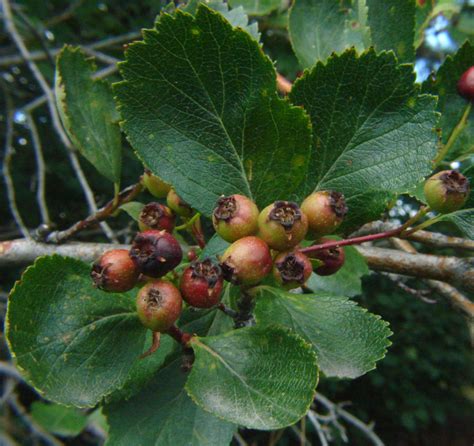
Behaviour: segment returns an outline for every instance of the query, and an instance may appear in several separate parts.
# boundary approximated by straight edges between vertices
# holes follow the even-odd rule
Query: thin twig
[[[436,304],[437,302],[435,299],[431,299],[426,296],[432,293],[430,290],[421,290],[413,288],[404,283],[403,276],[391,273],[380,273],[386,277],[398,286],[404,292],[411,295],[428,304]]]
[[[328,446],[328,442],[325,435],[321,425],[312,410],[309,410],[307,414],[308,419],[309,419],[316,431],[321,444],[321,446]]]
[[[30,239],[31,237],[27,228],[22,218],[16,203],[16,197],[14,185],[10,170],[11,161],[14,153],[13,144],[13,107],[11,98],[6,89],[2,88],[6,99],[6,124],[5,147],[5,153],[2,170],[6,189],[9,206],[10,210],[19,229],[25,238]]]
[[[234,435],[234,439],[238,442],[239,446],[248,446],[247,442],[244,439],[238,432],[235,432]]]
[[[36,125],[32,116],[29,112],[24,115],[26,115],[26,119],[32,138],[32,144],[36,158],[38,182],[36,197],[40,211],[42,222],[48,226],[51,222],[47,205],[45,195],[45,166],[41,142]]]

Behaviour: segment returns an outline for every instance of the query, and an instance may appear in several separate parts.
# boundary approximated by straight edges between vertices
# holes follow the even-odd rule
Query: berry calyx
[[[144,175],[142,176],[142,180],[143,184],[147,189],[150,193],[152,195],[157,198],[165,198],[172,186],[161,179],[161,178],[155,175],[149,170],[145,169]]]
[[[139,292],[136,301],[136,305],[138,316],[142,324],[149,329],[156,332],[165,332],[175,323],[181,314],[182,306],[182,298],[180,293],[176,287],[168,282],[160,280],[146,284]]]
[[[321,276],[328,276],[333,274],[340,270],[344,264],[345,260],[345,255],[343,247],[332,247],[334,248],[323,249],[316,251],[307,254],[310,259],[316,259],[324,263],[313,270],[317,274]],[[317,242],[320,244],[333,241],[335,241],[327,238],[324,238]]]
[[[155,277],[161,277],[178,266],[182,259],[182,250],[177,240],[170,234],[165,231],[150,230],[137,234],[134,240],[129,254],[139,271],[146,276]]]
[[[436,173],[425,182],[424,189],[425,198],[430,208],[440,213],[448,213],[453,212],[461,208],[465,203],[469,195],[470,189],[469,181],[465,176],[454,170],[447,170]]]
[[[462,75],[459,80],[457,84],[457,91],[461,96],[469,101],[474,102],[474,66],[469,67]]]
[[[273,274],[277,282],[285,289],[292,289],[300,287],[308,280],[312,272],[312,265],[310,259],[304,254],[298,251],[288,252],[279,254],[274,261]]]
[[[233,242],[243,237],[252,235],[256,233],[258,229],[258,219],[259,211],[255,203],[247,197],[237,194],[226,197],[220,197],[214,210],[212,219],[214,227],[220,237],[229,242]]]
[[[93,264],[91,272],[91,277],[96,287],[102,290],[112,292],[124,292],[133,288],[138,280],[139,272],[135,264],[129,256],[128,250],[124,249],[114,249],[106,252]]]
[[[185,269],[182,275],[180,285],[180,289],[183,299],[189,304],[194,307],[201,308],[209,308],[215,305],[219,302],[223,286],[223,277],[221,267],[213,263],[209,258],[201,262],[197,261]]]
[[[308,228],[308,219],[297,204],[293,202],[283,201],[277,201],[263,209],[258,218],[259,236],[267,243],[270,248],[280,251],[290,250],[305,238]]]
[[[341,224],[348,211],[344,196],[343,194],[335,191],[319,191],[311,194],[304,200],[301,206],[302,212],[307,216],[311,237],[318,238],[323,235],[332,234]]]
[[[262,239],[254,236],[247,236],[236,241],[230,246],[229,246],[220,259],[223,275],[225,279],[233,284],[247,286],[255,285],[268,275],[272,267],[272,259],[269,247]]]
[[[138,223],[140,231],[145,231],[153,229],[156,230],[164,230],[171,233],[173,231],[175,224],[175,216],[169,208],[157,202],[152,202],[145,205],[139,215],[138,219]]]
[[[189,218],[193,213],[192,208],[180,198],[173,188],[171,188],[167,195],[166,201],[169,208],[178,215],[182,217]]]

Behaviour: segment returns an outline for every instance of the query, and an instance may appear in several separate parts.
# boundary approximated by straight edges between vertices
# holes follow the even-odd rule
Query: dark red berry
[[[469,180],[465,176],[454,170],[446,170],[437,173],[431,177],[425,182],[424,189],[425,197],[430,208],[440,213],[448,213],[453,212],[461,208],[466,202],[470,192]]]
[[[213,224],[216,231],[220,237],[229,242],[233,242],[243,237],[255,234],[258,229],[258,219],[259,211],[255,203],[247,197],[237,194],[226,197],[221,197],[217,202],[216,207],[213,212]]]
[[[313,193],[306,198],[301,205],[301,209],[308,219],[308,224],[312,238],[318,238],[324,235],[332,234],[341,224],[348,211],[343,193],[332,191],[319,191]]]
[[[124,292],[133,288],[138,280],[139,272],[134,262],[130,259],[128,250],[123,249],[115,249],[106,252],[92,265],[91,276],[96,287],[105,291],[116,292]]]
[[[312,265],[310,259],[304,254],[298,251],[288,252],[279,254],[276,258],[274,263],[273,272],[276,281],[286,289],[291,289],[301,287],[309,278],[312,272]]]
[[[223,279],[221,267],[213,263],[209,258],[201,262],[197,261],[184,270],[181,279],[180,288],[183,299],[192,306],[199,308],[209,308],[215,305],[219,302],[223,286]]]
[[[146,276],[155,277],[161,277],[178,266],[182,259],[182,250],[177,240],[170,234],[165,231],[150,230],[140,233],[138,233],[133,242],[130,252],[130,257],[135,263],[139,271]]]
[[[151,229],[160,230],[164,230],[171,233],[173,231],[175,224],[175,216],[169,208],[157,202],[152,202],[145,205],[139,215],[139,220],[138,222],[140,231],[146,231]]]
[[[182,306],[182,298],[180,293],[176,287],[170,283],[162,280],[158,280],[147,284],[140,290],[137,296],[136,303],[138,316],[143,325],[153,331],[164,332],[168,330],[177,320],[181,314]]]
[[[189,218],[193,213],[192,208],[179,197],[173,188],[167,193],[167,204],[170,209],[178,215],[182,217]]]
[[[324,249],[313,252],[307,254],[310,258],[319,260],[324,263],[322,265],[315,268],[314,272],[321,276],[326,276],[331,275],[335,273],[341,269],[344,264],[345,260],[345,255],[343,247],[333,247],[335,248]],[[334,241],[334,240],[324,238],[317,242],[319,244]]]
[[[155,175],[149,170],[145,168],[145,172],[142,177],[142,181],[144,185],[148,190],[151,194],[157,198],[165,198],[171,188],[169,184],[165,182],[159,177]]]
[[[188,261],[192,262],[197,259],[197,254],[195,249],[190,249],[187,254],[187,257]]]
[[[308,221],[306,216],[295,202],[278,201],[266,207],[260,214],[258,219],[259,233],[258,235],[267,243],[270,248],[280,251],[285,251],[291,249],[299,243],[305,238],[308,228]]]
[[[220,259],[223,273],[225,279],[237,285],[242,285],[246,286],[255,285],[268,275],[272,267],[272,259],[269,247],[264,241],[257,237],[253,236],[248,236],[238,240],[228,247]]]
[[[459,80],[457,86],[458,93],[463,97],[469,101],[474,102],[474,66],[469,67],[462,75]]]

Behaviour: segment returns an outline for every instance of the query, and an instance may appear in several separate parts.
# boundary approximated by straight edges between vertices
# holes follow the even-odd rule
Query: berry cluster
[[[188,254],[189,263],[179,275],[175,270],[184,258],[180,244],[172,234],[178,216],[189,222],[194,212],[176,193],[173,188],[147,170],[143,177],[143,183],[152,195],[166,199],[167,206],[158,202],[151,202],[144,206],[138,218],[140,232],[136,236],[129,251],[121,249],[107,251],[93,265],[91,275],[96,287],[109,292],[124,292],[144,283],[137,295],[137,313],[143,325],[155,332],[166,332],[172,328],[180,315],[184,299],[188,305],[198,308],[209,308],[217,305],[220,300],[225,280],[245,288],[257,285],[272,272],[275,281],[287,290],[303,286],[313,271],[321,275],[333,274],[341,268],[344,262],[344,252],[342,248],[322,250],[306,255],[299,251],[299,245],[305,238],[319,239],[318,243],[324,242],[321,236],[331,233],[340,225],[347,211],[343,194],[331,191],[315,192],[306,198],[300,208],[295,202],[277,201],[260,211],[251,199],[238,194],[219,198],[212,216],[213,225],[219,236],[231,244],[220,258],[218,263],[208,259],[199,260],[194,248]]]

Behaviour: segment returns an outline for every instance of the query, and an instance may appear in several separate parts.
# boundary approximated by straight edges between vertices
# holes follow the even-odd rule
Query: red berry
[[[333,247],[335,248],[324,249],[306,254],[311,258],[319,260],[324,263],[320,266],[315,268],[314,272],[321,276],[326,276],[331,275],[335,273],[341,269],[344,264],[345,260],[345,255],[343,247]],[[334,241],[334,240],[324,238],[317,242],[319,244]]]
[[[241,285],[246,286],[255,285],[268,275],[272,267],[272,259],[269,247],[263,240],[254,236],[248,236],[238,240],[228,247],[220,259],[223,273],[225,279],[237,285]]]
[[[291,289],[301,287],[309,278],[312,272],[312,264],[308,257],[304,254],[298,251],[288,252],[279,254],[276,258],[274,263],[273,272],[276,281],[286,289]]]
[[[255,203],[247,197],[237,194],[219,198],[216,207],[213,212],[213,224],[216,231],[220,237],[229,242],[233,242],[243,237],[255,234],[258,229],[258,218],[259,212]]]
[[[151,194],[157,198],[165,198],[171,188],[169,184],[165,182],[159,177],[155,175],[149,170],[145,168],[145,172],[142,177],[142,181],[144,185],[148,190]]]
[[[338,192],[332,191],[319,191],[313,193],[306,198],[301,205],[301,209],[308,219],[308,224],[312,238],[318,238],[323,235],[331,234],[339,227],[348,211],[345,200],[344,195]]]
[[[190,249],[187,254],[187,257],[188,261],[192,262],[197,259],[197,254],[195,249]]]
[[[219,302],[223,286],[223,280],[222,271],[219,265],[214,264],[209,258],[201,262],[195,262],[190,266],[184,270],[181,278],[180,287],[181,293],[185,301],[192,306],[199,308],[209,308],[215,305]]]
[[[182,259],[182,250],[177,240],[170,234],[165,231],[150,230],[137,234],[133,242],[130,252],[130,257],[135,263],[139,271],[146,276],[155,277],[161,277],[178,266]]]
[[[138,222],[140,231],[146,231],[151,229],[160,230],[164,230],[171,233],[173,231],[175,224],[175,216],[169,208],[157,202],[152,202],[145,205],[139,215],[139,220]]]
[[[153,331],[164,332],[168,330],[177,320],[181,314],[182,306],[182,298],[177,288],[169,282],[159,280],[147,284],[140,290],[137,296],[136,303],[138,316],[143,325]]]
[[[138,270],[136,266],[129,256],[129,252],[124,249],[115,249],[106,252],[93,264],[91,274],[95,286],[105,291],[116,292],[124,292],[133,288],[137,282],[139,274]]]
[[[425,197],[430,208],[440,213],[448,213],[453,212],[461,208],[466,202],[470,192],[469,180],[465,176],[454,170],[446,170],[437,173],[431,177],[425,182],[424,189]]]
[[[168,207],[178,215],[182,217],[189,218],[193,212],[192,208],[179,197],[173,188],[167,193],[167,203]]]
[[[267,243],[270,248],[280,251],[285,251],[291,249],[299,243],[305,238],[308,228],[308,221],[306,216],[295,202],[277,201],[266,207],[260,214],[258,219],[259,233],[258,235]]]
[[[461,96],[469,101],[474,102],[474,66],[472,66],[463,73],[458,82],[457,87],[458,92]]]

